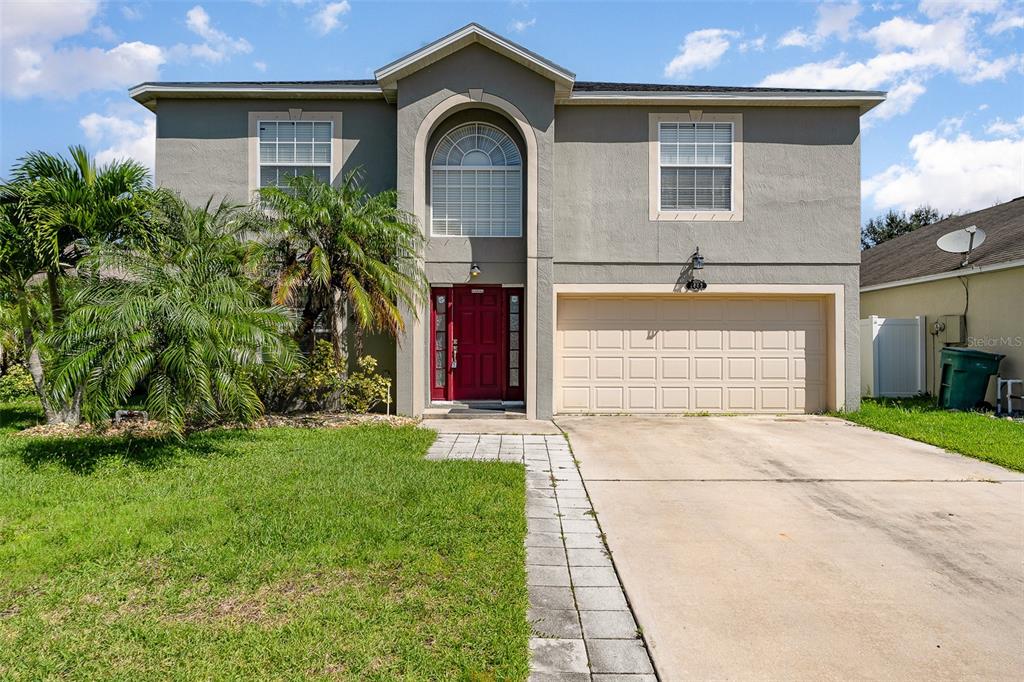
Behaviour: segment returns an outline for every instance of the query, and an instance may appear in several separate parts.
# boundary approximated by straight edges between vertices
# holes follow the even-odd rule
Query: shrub
[[[343,393],[346,409],[355,412],[362,413],[369,412],[381,404],[390,403],[390,380],[377,372],[377,360],[371,356],[363,356],[358,359],[358,370],[352,373],[343,383]]]
[[[104,422],[136,394],[145,395],[145,408],[152,417],[167,424],[179,436],[187,425],[225,421],[249,423],[265,411],[256,389],[264,375],[290,372],[297,364],[296,349],[289,335],[293,323],[285,307],[265,305],[261,288],[247,274],[248,243],[244,241],[253,220],[246,208],[225,203],[194,208],[176,195],[164,193],[154,214],[158,228],[147,248],[130,248],[119,243],[98,249],[80,268],[80,283],[67,302],[70,313],[50,338],[59,355],[54,367],[53,393],[65,405],[81,394],[84,416],[92,423]],[[113,270],[119,277],[100,276]]]
[[[0,401],[9,401],[29,397],[35,395],[35,389],[31,376],[27,370],[20,365],[15,364],[10,367],[7,373],[0,377]]]
[[[338,409],[341,405],[346,363],[336,359],[332,344],[328,341],[321,339],[315,342],[313,349],[300,368],[290,373],[276,373],[267,377],[260,386],[260,395],[264,402],[272,411],[286,413],[290,412]]]
[[[302,384],[300,395],[309,406],[315,409],[328,409],[338,407],[344,386],[346,362],[336,358],[332,344],[328,341],[322,339],[316,341],[313,350],[308,359],[305,371],[300,374]]]

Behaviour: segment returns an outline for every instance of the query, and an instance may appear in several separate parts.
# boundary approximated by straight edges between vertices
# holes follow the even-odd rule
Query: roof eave
[[[1024,267],[1024,258],[1011,260],[988,264],[974,265],[958,269],[887,282],[861,286],[860,293],[868,293],[875,291],[960,277],[966,277],[983,273],[1020,267]]]
[[[208,86],[147,83],[142,83],[128,90],[131,98],[152,110],[156,110],[156,100],[161,97],[183,99],[298,99],[314,97],[320,99],[369,99],[380,98],[384,95],[378,85],[326,85],[320,86],[298,85],[237,85],[221,84]]]
[[[394,101],[398,80],[432,64],[474,43],[482,44],[490,49],[555,82],[556,96],[568,96],[575,81],[574,73],[509,40],[498,35],[475,23],[471,23],[458,30],[431,43],[375,71],[374,75],[388,101]]]
[[[682,92],[660,91],[639,92],[633,91],[586,91],[558,98],[555,104],[566,105],[692,105],[783,106],[848,107],[857,106],[863,115],[887,99],[884,92],[787,93],[743,92]]]

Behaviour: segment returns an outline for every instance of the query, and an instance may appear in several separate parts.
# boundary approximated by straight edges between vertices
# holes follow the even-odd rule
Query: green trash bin
[[[1005,355],[980,351],[968,348],[946,347],[941,350],[941,370],[938,400],[939,406],[947,409],[964,410],[971,410],[984,401],[990,377],[997,373],[999,364]]]

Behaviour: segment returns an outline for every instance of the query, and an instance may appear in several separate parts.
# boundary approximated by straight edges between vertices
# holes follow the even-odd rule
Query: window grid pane
[[[286,188],[289,179],[298,175],[311,175],[323,182],[331,182],[332,146],[331,142],[333,123],[328,121],[262,121],[258,123],[259,141],[260,187],[274,186]]]
[[[661,210],[732,210],[732,158],[733,125],[728,122],[689,123],[675,122],[659,122],[660,192],[659,201]]]
[[[519,237],[522,233],[522,173],[519,149],[509,136],[498,128],[484,124],[473,123],[458,127],[447,134],[438,142],[431,160],[431,231],[434,236],[505,237]]]

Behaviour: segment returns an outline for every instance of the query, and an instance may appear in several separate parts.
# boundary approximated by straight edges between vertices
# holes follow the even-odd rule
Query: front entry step
[[[422,419],[526,419],[525,407],[520,403],[508,403],[500,401],[468,401],[464,402],[455,402],[433,403],[423,411]]]

